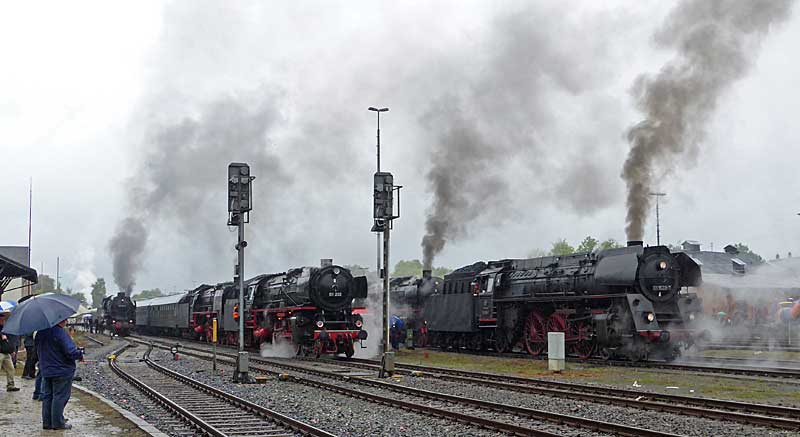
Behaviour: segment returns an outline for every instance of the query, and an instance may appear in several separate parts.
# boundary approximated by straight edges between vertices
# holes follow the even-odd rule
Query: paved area
[[[8,436],[43,436],[54,437],[68,436],[97,437],[114,436],[147,437],[148,435],[114,409],[90,395],[73,388],[72,395],[65,412],[65,416],[74,427],[70,430],[41,430],[41,402],[31,400],[35,381],[18,378],[14,381],[22,389],[18,392],[5,392],[3,383],[0,399],[0,434]]]

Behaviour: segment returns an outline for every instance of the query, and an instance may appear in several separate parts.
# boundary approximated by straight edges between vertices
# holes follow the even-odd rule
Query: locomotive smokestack
[[[425,269],[422,271],[422,275],[423,279],[430,279],[432,275],[432,271],[429,269]]]
[[[629,247],[634,246],[643,246],[643,241],[641,240],[631,240],[627,242],[627,246]]]
[[[321,258],[320,263],[321,268],[327,267],[333,265],[333,259],[322,259]]]

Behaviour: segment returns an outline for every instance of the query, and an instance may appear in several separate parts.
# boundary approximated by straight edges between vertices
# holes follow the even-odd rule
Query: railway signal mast
[[[238,285],[239,290],[238,317],[239,332],[237,361],[234,373],[234,382],[246,383],[251,382],[249,375],[249,360],[248,353],[244,351],[244,322],[246,311],[244,300],[244,250],[247,244],[244,238],[244,224],[249,222],[249,213],[252,208],[252,181],[256,178],[251,176],[249,165],[245,163],[231,163],[228,167],[228,226],[238,226],[238,241],[235,247],[238,253],[238,262],[234,272],[234,278]]]
[[[391,375],[394,371],[394,356],[390,349],[390,308],[389,295],[390,231],[393,225],[393,220],[400,218],[400,198],[399,191],[403,186],[395,186],[393,182],[393,175],[388,172],[380,172],[380,132],[378,123],[378,170],[374,175],[374,201],[373,205],[374,217],[374,225],[370,231],[383,234],[383,269],[379,269],[379,274],[382,279],[383,287],[383,330],[382,334],[383,352],[379,377],[385,377]],[[379,108],[369,107],[370,111],[377,112],[379,121],[380,112],[388,112],[388,108]],[[397,208],[393,208],[396,190]],[[378,256],[380,260],[380,250]]]

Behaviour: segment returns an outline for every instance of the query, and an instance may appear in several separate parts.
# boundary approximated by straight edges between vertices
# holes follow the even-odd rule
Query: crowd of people
[[[15,370],[17,363],[16,359],[20,346],[24,347],[26,355],[22,378],[28,380],[35,380],[33,401],[42,401],[42,429],[71,429],[71,424],[67,423],[63,413],[71,395],[72,382],[75,377],[76,361],[83,361],[83,349],[76,346],[66,329],[67,318],[55,325],[23,336],[21,346],[17,335],[0,334],[0,369],[6,378],[6,391],[15,393],[21,389],[15,385]],[[2,331],[10,311],[0,312],[0,331]]]

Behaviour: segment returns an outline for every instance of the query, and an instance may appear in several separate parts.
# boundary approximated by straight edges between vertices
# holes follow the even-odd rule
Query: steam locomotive
[[[684,289],[701,283],[700,268],[692,258],[681,252],[673,253],[665,246],[643,247],[642,242],[629,242],[628,247],[559,256],[479,262],[459,269],[445,276],[443,284],[422,304],[430,344],[437,347],[479,350],[490,347],[500,352],[507,352],[520,342],[530,355],[536,356],[548,352],[547,332],[564,332],[568,352],[584,359],[595,356],[605,359],[616,357],[637,361],[652,358],[672,359],[693,342],[692,323],[703,312],[700,298]]]
[[[135,326],[136,308],[136,304],[124,292],[120,292],[115,296],[107,296],[102,300],[98,316],[102,322],[103,328],[107,330],[112,334],[122,336],[128,336]]]
[[[407,276],[391,278],[390,285],[390,298],[393,315],[390,333],[390,339],[394,349],[401,343],[415,347],[425,347],[428,343],[428,327],[422,313],[422,309],[426,300],[433,294],[438,292],[442,282],[441,278],[431,276],[429,271],[425,270],[422,278],[415,276]]]
[[[204,284],[186,293],[138,302],[136,322],[139,332],[182,337],[210,341],[212,336],[212,321],[217,318],[219,342],[236,346],[238,342],[239,317],[243,318],[245,347],[252,347],[285,343],[293,346],[296,353],[305,355],[344,354],[349,357],[355,353],[355,343],[367,338],[361,316],[353,312],[352,300],[366,298],[367,282],[364,276],[353,277],[349,270],[325,260],[320,267],[301,267],[279,273],[259,275],[244,281],[244,308],[239,307],[239,283],[229,282],[212,285]]]

